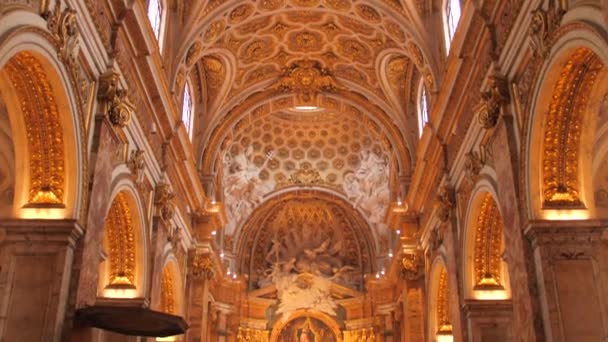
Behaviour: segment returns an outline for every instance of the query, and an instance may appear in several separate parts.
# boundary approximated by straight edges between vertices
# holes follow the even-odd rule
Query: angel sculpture
[[[230,213],[235,216],[235,222],[239,222],[250,214],[258,203],[260,202],[263,196],[273,190],[275,186],[274,181],[262,181],[259,176],[262,170],[273,157],[273,151],[267,152],[267,158],[262,166],[256,166],[252,159],[253,151],[253,147],[249,146],[246,151],[233,156],[228,153],[224,156],[223,165],[223,183],[225,186],[225,199]]]
[[[313,260],[317,258],[317,256],[323,254],[327,249],[331,241],[332,240],[328,238],[318,247],[314,249],[304,249],[304,253],[305,253],[307,257]]]

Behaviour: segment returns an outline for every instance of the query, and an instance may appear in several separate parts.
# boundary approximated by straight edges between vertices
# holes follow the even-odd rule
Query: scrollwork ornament
[[[181,235],[180,230],[182,229],[178,226],[173,225],[169,224],[167,230],[167,240],[171,245],[174,251],[178,249],[181,241]]]
[[[199,41],[195,41],[189,49],[186,55],[185,62],[188,67],[191,67],[196,61],[199,56],[201,51],[202,51],[202,43]]]
[[[58,56],[67,63],[70,60],[74,61],[75,57],[72,52],[75,48],[78,35],[78,31],[76,19],[76,11],[68,6],[68,7],[61,11],[61,6],[58,0],[53,9],[42,14],[42,17],[47,20],[47,27],[57,41],[59,46]]]
[[[488,79],[486,90],[481,92],[481,99],[477,107],[478,119],[483,128],[488,129],[495,127],[500,116],[501,107],[510,102],[509,92],[506,80],[502,77],[497,75],[491,75]]]
[[[484,165],[484,161],[481,157],[480,154],[474,151],[469,151],[465,156],[465,172],[467,176],[471,179],[479,175]]]
[[[431,230],[429,238],[429,246],[431,251],[435,251],[442,245],[443,241],[443,232],[440,227],[441,226],[437,226]]]
[[[550,0],[547,9],[543,9],[543,1],[536,10],[532,11],[532,16],[531,25],[529,29],[530,45],[535,56],[543,59],[548,56],[551,46],[551,42],[554,33],[559,26],[565,12],[565,8],[562,8],[561,1],[557,0]]]
[[[438,212],[438,217],[441,222],[447,222],[451,215],[451,212],[455,206],[456,203],[455,194],[453,187],[447,185],[443,185],[439,190],[437,196],[437,201],[439,205]]]
[[[161,183],[157,185],[155,193],[155,205],[158,211],[157,213],[161,218],[163,220],[168,221],[172,219],[175,213],[173,202],[175,195],[170,188],[170,185],[166,183]]]
[[[402,260],[403,271],[402,272],[405,279],[410,280],[417,280],[421,278],[423,274],[423,263],[422,254],[417,251],[410,252],[404,253]]]
[[[120,88],[119,83],[119,75],[116,73],[111,71],[105,75],[100,79],[99,98],[103,101],[105,101],[106,107],[106,113],[109,119],[112,124],[120,127],[124,127],[129,123],[135,108],[128,99],[126,90]]]
[[[130,158],[127,162],[127,166],[135,178],[136,185],[141,186],[143,183],[145,172],[145,161],[144,157],[145,153],[143,150],[132,150],[131,153]]]
[[[282,93],[297,93],[302,101],[309,102],[318,94],[323,92],[334,93],[340,88],[330,71],[322,66],[319,62],[304,60],[295,63],[283,70],[283,74],[279,80],[274,84],[274,89]]]

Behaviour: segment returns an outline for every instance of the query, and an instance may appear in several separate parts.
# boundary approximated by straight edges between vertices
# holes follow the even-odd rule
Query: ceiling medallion
[[[341,88],[337,83],[331,72],[317,61],[303,60],[294,63],[290,66],[283,69],[282,74],[278,81],[274,84],[273,89],[277,90],[284,93],[296,93],[298,96],[298,105],[302,105],[314,102],[317,95],[325,92],[334,93]]]

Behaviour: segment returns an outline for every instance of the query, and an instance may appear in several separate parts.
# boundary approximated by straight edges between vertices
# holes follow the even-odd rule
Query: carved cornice
[[[533,221],[526,228],[524,232],[527,238],[532,242],[533,246],[562,245],[586,245],[600,243],[603,232],[608,228],[608,222],[602,221],[593,220],[589,221]]]
[[[100,82],[98,94],[98,99],[104,102],[105,113],[113,125],[121,127],[125,127],[130,121],[135,109],[127,97],[127,91],[120,88],[119,82],[120,77],[118,73],[111,71],[100,77]]]
[[[608,227],[608,223],[604,221],[544,221],[540,222],[531,222],[524,232],[526,236],[531,242],[533,248],[539,252],[542,257],[542,261],[550,264],[562,260],[576,260],[597,258],[602,241],[602,236]]]

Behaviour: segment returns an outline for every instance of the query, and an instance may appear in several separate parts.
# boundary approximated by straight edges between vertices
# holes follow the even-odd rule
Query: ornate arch
[[[146,270],[145,249],[146,251],[145,237],[141,212],[135,195],[128,189],[121,187],[114,196],[104,219],[103,234],[103,242],[105,258],[105,262],[101,269],[101,275],[98,280],[104,297],[126,298],[143,297],[146,292],[147,274]]]
[[[594,112],[600,107],[588,100],[592,97],[601,95],[597,93],[599,88],[605,88],[599,80],[603,79],[606,72],[605,64],[608,58],[605,53],[606,42],[594,36],[595,32],[582,25],[571,23],[559,29],[553,48],[552,53],[539,78],[532,115],[529,121],[528,152],[527,166],[530,210],[533,217],[568,219],[586,218],[595,215],[592,185],[591,157],[592,153],[587,146],[593,146],[597,116]],[[540,160],[541,168],[534,167]],[[581,33],[581,37],[575,37],[575,32]],[[539,140],[542,144],[533,144]]]
[[[502,260],[502,256],[504,245],[504,225],[499,207],[494,193],[484,185],[478,188],[471,199],[465,222],[465,231],[463,245],[465,253],[463,271],[465,284],[466,296],[478,299],[501,299],[508,298],[510,286],[507,270]]]
[[[310,241],[317,242],[305,248],[316,249],[319,245],[328,243],[324,233],[330,233],[330,241],[327,250],[339,243],[344,250],[352,250],[353,255],[347,256],[360,275],[362,280],[363,274],[373,272],[375,268],[376,249],[374,243],[377,239],[362,216],[345,200],[326,191],[312,190],[292,190],[276,196],[268,200],[256,209],[235,238],[234,249],[241,273],[248,273],[251,287],[255,285],[255,281],[259,280],[256,271],[261,268],[267,268],[265,259],[273,245],[273,239],[278,239],[273,229],[280,228],[275,222],[291,221],[291,225],[300,224],[317,224],[317,230],[310,233],[317,234],[300,238],[302,243],[306,243]],[[322,227],[326,227],[328,231],[322,231]]]
[[[269,341],[272,342],[278,342],[281,333],[289,324],[298,319],[303,318],[312,318],[320,321],[328,327],[333,332],[336,337],[336,342],[342,342],[342,334],[340,330],[340,325],[333,319],[328,315],[324,313],[316,311],[306,310],[298,310],[282,318],[277,322],[273,326]]]
[[[178,262],[175,256],[171,253],[167,258],[162,269],[160,280],[160,294],[159,309],[163,312],[179,316],[184,315],[185,306],[184,299],[184,290],[183,279]]]
[[[87,189],[81,186],[87,167],[86,151],[81,147],[86,135],[80,106],[77,105],[82,95],[75,91],[75,72],[66,67],[70,51],[66,50],[70,37],[60,35],[70,24],[70,11],[52,13],[48,23],[38,15],[21,7],[14,7],[7,11],[1,21],[0,60],[3,96],[11,96],[7,102],[16,150],[15,164],[25,171],[24,177],[19,177],[15,185],[15,196],[12,216],[27,218],[82,218],[86,207]],[[53,20],[65,20],[60,23]]]
[[[451,315],[449,302],[450,300],[450,290],[448,282],[448,273],[444,262],[438,255],[432,265],[429,280],[430,283],[429,288],[429,314],[428,336],[436,337],[442,335],[452,335],[452,324],[450,316]]]

